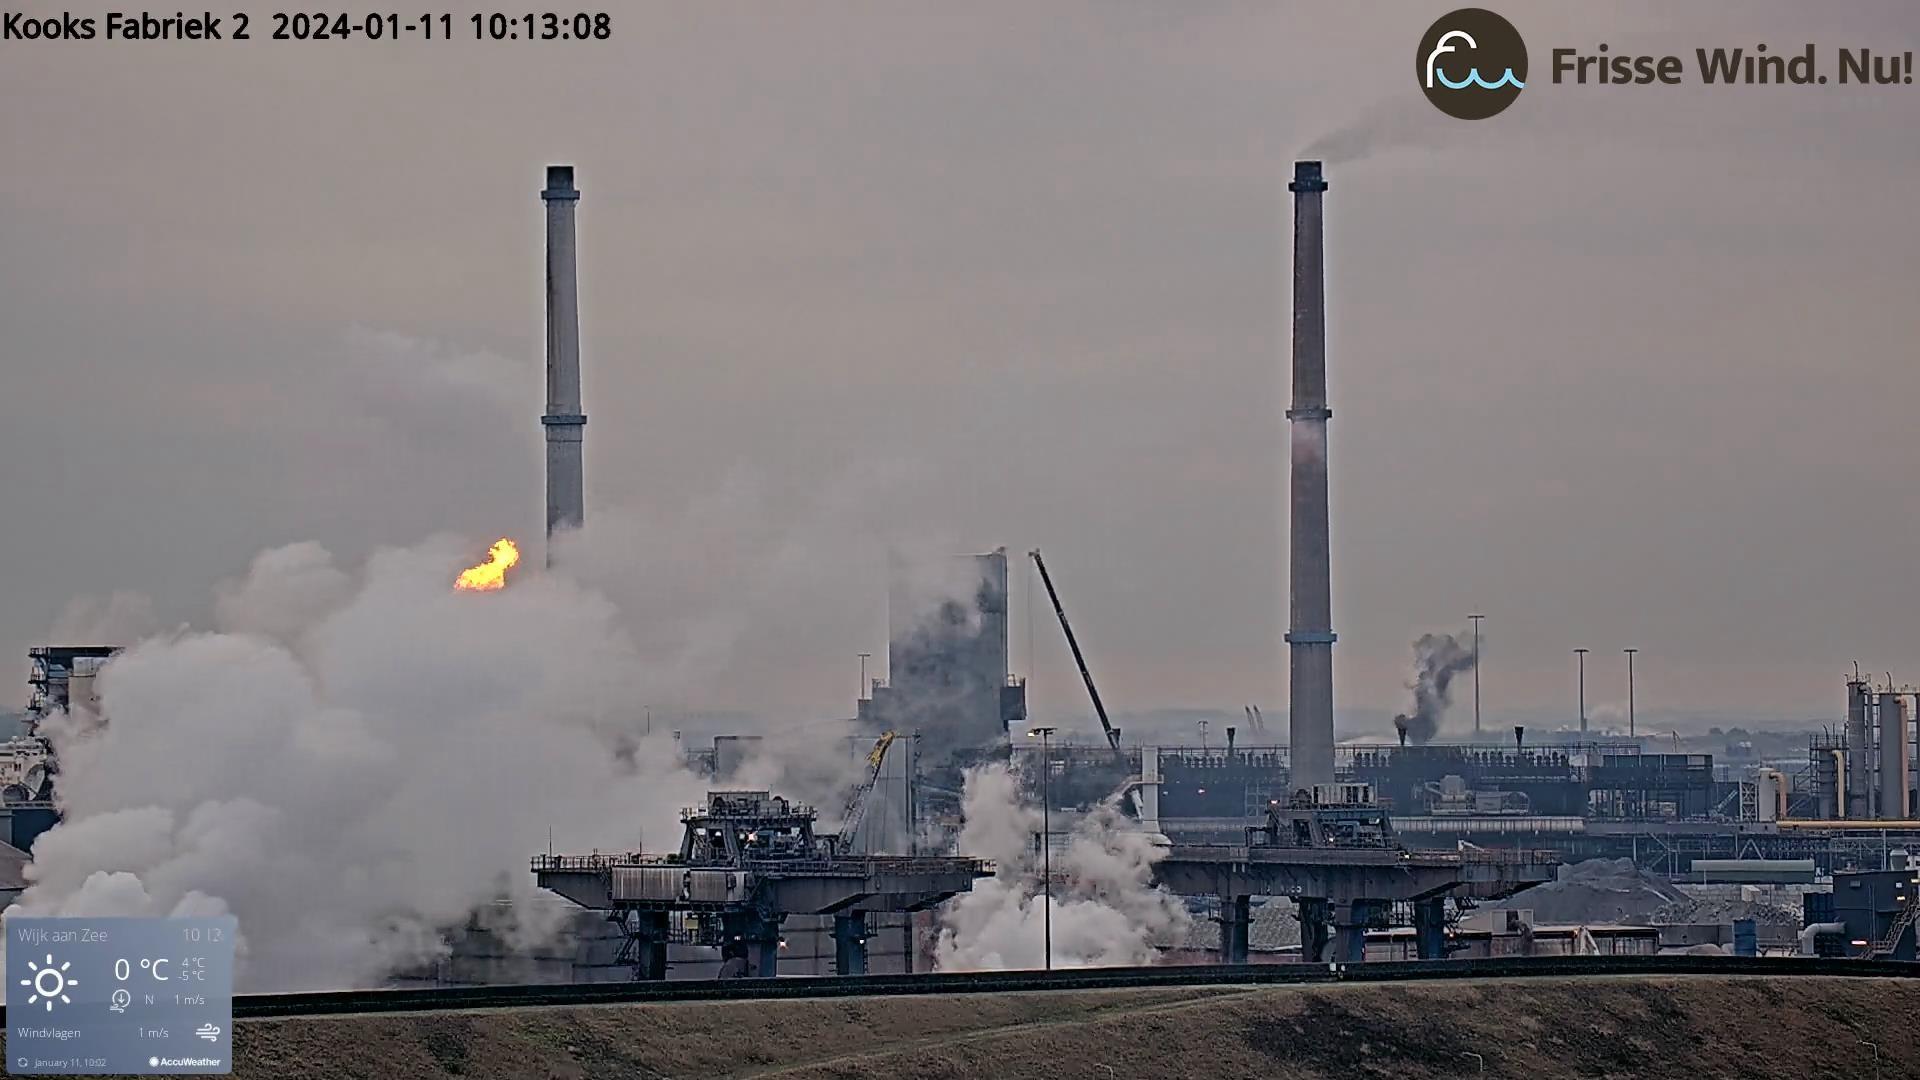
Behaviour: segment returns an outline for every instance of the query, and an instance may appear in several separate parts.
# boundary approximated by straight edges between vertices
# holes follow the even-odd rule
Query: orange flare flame
[[[491,545],[486,562],[462,571],[456,580],[454,587],[459,590],[490,591],[501,589],[505,585],[507,571],[520,561],[520,551],[511,539],[502,538]]]

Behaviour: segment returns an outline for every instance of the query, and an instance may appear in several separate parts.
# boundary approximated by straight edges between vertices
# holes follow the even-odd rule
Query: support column
[[[723,914],[723,935],[727,940],[740,942],[751,961],[750,977],[773,977],[777,975],[780,936],[778,919],[763,919],[751,911]]]
[[[1365,936],[1368,925],[1375,913],[1377,902],[1370,900],[1354,900],[1339,904],[1336,912],[1335,943],[1334,955],[1336,960],[1343,963],[1360,963],[1365,961]]]
[[[853,911],[834,915],[833,937],[835,942],[836,972],[841,976],[868,974],[866,912]]]
[[[1221,897],[1221,913],[1219,919],[1221,931],[1221,962],[1227,964],[1244,964],[1248,963],[1250,919],[1250,897],[1245,895]]]
[[[630,965],[634,981],[658,981],[666,978],[669,916],[667,912],[627,911],[616,913],[610,920],[620,927],[625,936],[615,962]]]
[[[1413,902],[1414,923],[1416,931],[1417,954],[1420,959],[1444,959],[1446,955],[1445,941],[1444,896],[1429,898]]]
[[[646,980],[662,981],[666,979],[668,944],[669,914],[663,911],[642,914],[648,939],[644,958]]]
[[[1303,898],[1297,901],[1298,918],[1301,930],[1302,956],[1303,962],[1318,963],[1324,959],[1329,938],[1331,915],[1329,902],[1322,898]]]
[[[778,975],[778,936],[762,937],[757,943],[757,955],[753,973],[753,977],[772,978]]]

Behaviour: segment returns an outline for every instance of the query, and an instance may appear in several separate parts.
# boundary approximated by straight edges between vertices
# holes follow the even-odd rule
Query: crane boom
[[[844,813],[839,835],[842,843],[851,843],[853,835],[864,818],[868,802],[877,781],[886,753],[897,737],[897,732],[887,731],[881,735],[867,757],[867,767],[864,778],[849,800]]]
[[[1107,740],[1114,750],[1120,751],[1120,735],[1112,725],[1088,668],[1079,644],[1070,624],[1040,551],[1036,548],[1030,552],[1053,606]]]

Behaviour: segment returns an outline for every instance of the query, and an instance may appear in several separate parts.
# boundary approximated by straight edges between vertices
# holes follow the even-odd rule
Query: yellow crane
[[[852,841],[853,836],[865,814],[870,794],[875,786],[886,754],[897,737],[897,732],[887,731],[880,736],[867,756],[867,766],[863,780],[851,796],[843,813],[839,836],[840,843],[844,846]]]

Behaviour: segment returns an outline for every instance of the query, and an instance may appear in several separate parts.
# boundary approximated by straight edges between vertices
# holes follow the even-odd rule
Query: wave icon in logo
[[[1422,37],[1417,60],[1422,90],[1431,102],[1447,114],[1464,119],[1483,119],[1504,110],[1525,87],[1527,60],[1526,48],[1516,29],[1502,17],[1486,9],[1471,8],[1454,11],[1436,21]],[[1500,72],[1497,78],[1490,80],[1481,72]]]
[[[1477,50],[1478,46],[1474,39],[1464,31],[1455,30],[1448,32],[1441,37],[1439,45],[1428,55],[1426,63],[1426,86],[1431,89],[1437,79],[1440,84],[1450,89],[1464,89],[1474,85],[1487,90],[1496,90],[1508,85],[1524,89],[1524,84],[1515,74],[1511,67],[1507,68],[1499,81],[1491,83],[1485,81],[1477,67],[1471,69],[1466,78],[1456,82],[1449,78],[1444,71],[1437,68],[1435,62],[1442,54],[1456,52],[1456,47],[1448,42],[1455,39],[1463,40],[1468,48]]]

